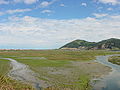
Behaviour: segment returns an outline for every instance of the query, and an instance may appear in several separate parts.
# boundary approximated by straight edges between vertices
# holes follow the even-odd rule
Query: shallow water
[[[112,72],[108,75],[100,79],[99,80],[94,86],[93,84],[93,90],[120,90],[120,66],[115,64],[113,64],[109,62],[108,61],[108,57],[110,56],[114,56],[112,55],[108,55],[106,56],[98,56],[96,60],[96,61],[105,65],[112,68]]]
[[[11,65],[12,69],[10,71],[8,75],[12,78],[18,80],[28,83],[32,84],[36,89],[36,90],[40,90],[41,89],[40,86],[40,82],[37,78],[35,73],[31,70],[29,68],[27,65],[20,63],[13,59],[9,58],[0,58],[3,59],[11,61]]]

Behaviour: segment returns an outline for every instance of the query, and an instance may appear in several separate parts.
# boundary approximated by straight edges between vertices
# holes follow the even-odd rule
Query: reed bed
[[[27,84],[23,84],[17,81],[13,80],[6,76],[0,75],[0,90],[33,90],[35,89],[31,86]]]

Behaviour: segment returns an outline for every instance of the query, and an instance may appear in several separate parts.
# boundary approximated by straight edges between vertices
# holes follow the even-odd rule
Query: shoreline
[[[103,77],[110,74],[111,71],[112,73],[112,68],[111,68],[100,63],[96,62],[96,60],[92,60],[88,61],[68,61],[71,62],[61,67],[54,67],[46,66],[48,67],[43,66],[45,67],[40,67],[37,69],[35,69],[30,66],[29,66],[31,70],[35,72],[36,76],[35,77],[39,79],[39,81],[40,85],[44,88],[52,87],[58,84],[58,83],[71,85],[70,81],[71,82],[75,82],[79,80],[78,79],[83,73],[83,77],[84,75],[88,77],[89,77],[90,81],[93,80],[100,78],[104,78]],[[45,62],[48,59],[44,59]],[[38,69],[39,71],[39,72],[37,71]],[[39,84],[35,85],[38,86],[38,85]],[[55,86],[58,87],[60,86]],[[99,57],[98,55],[97,57]],[[29,57],[28,59],[30,59]],[[55,60],[54,62],[56,62]]]
[[[119,82],[120,78],[119,80],[120,74],[120,69],[119,71],[120,66],[118,65],[112,64],[112,63],[108,61],[108,58],[112,56],[119,56],[119,54],[115,54],[113,55],[99,56],[97,57],[96,61],[106,66],[110,67],[112,71],[107,75],[103,76],[102,78],[98,78],[98,82],[93,85],[93,90],[108,90],[108,88],[111,90],[119,90]],[[112,86],[111,84],[112,82]],[[115,86],[117,87],[114,87]]]

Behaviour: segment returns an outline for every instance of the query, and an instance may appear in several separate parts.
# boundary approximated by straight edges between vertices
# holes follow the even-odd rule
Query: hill
[[[78,40],[80,39],[76,40],[72,41],[73,42],[68,43],[60,48],[61,49],[80,49],[84,50],[95,49],[109,49],[116,50],[120,49],[120,39],[112,38],[111,39],[103,40],[99,42],[90,42],[83,40]]]

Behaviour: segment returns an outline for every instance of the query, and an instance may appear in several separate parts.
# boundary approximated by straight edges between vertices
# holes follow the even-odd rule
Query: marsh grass
[[[46,90],[91,90],[90,81],[89,77],[85,75],[81,76],[78,78],[79,79],[75,81],[77,82],[72,82],[71,79],[69,83],[58,83],[60,84],[57,83],[54,85],[50,87],[43,89]]]
[[[0,52],[0,56],[4,58],[11,58],[16,60],[27,65],[34,71],[37,73],[39,79],[44,81],[49,85],[51,86],[47,88],[44,88],[44,90],[89,90],[91,89],[90,82],[91,77],[87,74],[83,71],[85,70],[80,70],[80,68],[74,67],[70,65],[71,63],[71,61],[87,61],[94,60],[96,56],[101,55],[118,54],[120,54],[120,52],[115,52],[99,50],[79,51],[58,50],[57,50],[1,50]],[[2,62],[0,65],[4,65],[0,67],[0,73],[6,73],[8,72],[7,68],[9,62],[7,60],[6,62],[8,63]],[[11,82],[11,83],[11,86],[15,86],[18,84],[14,85],[14,81]],[[21,83],[20,87],[23,86],[24,88],[24,84],[22,85]],[[29,89],[24,89],[27,90],[32,90],[31,88]],[[39,58],[41,57],[45,57],[43,59]],[[60,74],[59,71],[59,70],[62,70]],[[20,89],[16,89],[14,90],[18,90]],[[7,70],[6,72],[3,71]],[[5,65],[6,67],[3,66]],[[4,68],[3,70],[1,69]],[[22,90],[21,88],[20,90]],[[9,79],[8,80],[9,82]]]
[[[20,81],[13,80],[7,76],[8,73],[11,68],[8,60],[4,60],[0,59],[0,90],[35,90],[32,88],[33,87],[27,84],[23,84],[19,82]]]
[[[120,65],[120,56],[113,56],[109,57],[108,61],[114,64]]]
[[[13,80],[6,76],[0,75],[0,90],[34,90],[31,86],[27,84],[23,84],[17,81]]]
[[[10,69],[10,66],[9,61],[0,59],[0,75],[6,75]]]
[[[49,60],[85,60],[83,61],[87,60],[91,60],[95,59],[95,56],[102,55],[117,54],[119,54],[120,52],[105,51],[103,50],[92,50],[78,51],[62,50],[8,50],[4,51],[5,50],[1,51],[0,52],[0,56],[3,57],[9,57],[13,58],[20,57],[43,57]]]

